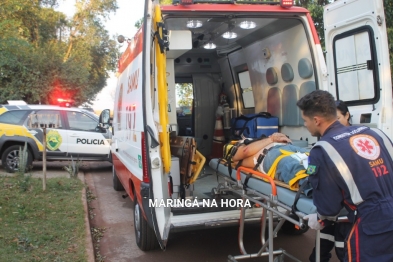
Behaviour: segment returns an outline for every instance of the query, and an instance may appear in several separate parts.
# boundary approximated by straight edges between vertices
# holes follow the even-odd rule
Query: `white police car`
[[[28,156],[27,165],[29,168],[34,160],[42,160],[43,152],[43,130],[40,125],[44,120],[49,123],[46,129],[46,148],[47,160],[66,160],[75,159],[84,160],[111,161],[110,147],[112,135],[108,129],[109,125],[109,109],[104,110],[99,117],[90,111],[78,108],[66,108],[57,106],[35,105],[0,105],[0,152],[3,168],[8,172],[14,172],[18,170],[19,166],[19,150],[26,142],[28,147]]]

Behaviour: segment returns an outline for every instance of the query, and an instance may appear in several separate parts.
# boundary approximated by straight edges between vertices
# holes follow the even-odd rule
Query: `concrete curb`
[[[89,214],[87,199],[86,193],[86,189],[85,186],[82,190],[82,200],[84,208],[85,216],[84,221],[85,219],[86,235],[86,245],[87,261],[90,262],[95,262],[95,258],[94,251],[93,241],[91,233],[91,229],[90,225]],[[84,180],[85,184],[87,183]]]

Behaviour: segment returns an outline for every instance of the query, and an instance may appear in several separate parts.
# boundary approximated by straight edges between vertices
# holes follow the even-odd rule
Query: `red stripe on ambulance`
[[[127,67],[143,50],[143,39],[144,35],[143,31],[143,27],[141,27],[134,37],[126,50],[122,55],[119,61],[118,69],[118,73],[121,74]]]

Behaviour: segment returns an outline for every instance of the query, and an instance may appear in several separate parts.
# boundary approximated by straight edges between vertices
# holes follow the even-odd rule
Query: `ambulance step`
[[[200,206],[202,207],[172,207],[171,210],[174,216],[180,215],[195,214],[204,213],[217,212],[233,210],[237,210],[237,207],[219,207],[221,206],[215,207],[204,207]]]
[[[221,227],[234,225],[238,224],[240,216],[240,210],[229,210],[231,211],[212,212],[206,213],[194,214],[171,216],[171,227],[174,232],[183,231],[194,229],[212,227]],[[245,217],[247,222],[259,222],[262,214],[262,208],[252,208],[246,210],[246,214]]]

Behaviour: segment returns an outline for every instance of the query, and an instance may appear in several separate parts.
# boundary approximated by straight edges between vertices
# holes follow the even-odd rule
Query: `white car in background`
[[[109,129],[109,109],[104,109],[99,117],[93,113],[85,109],[43,105],[0,105],[0,152],[3,168],[8,172],[12,173],[18,170],[19,166],[19,150],[27,142],[27,153],[28,151],[27,167],[30,167],[34,160],[42,160],[43,152],[43,130],[35,119],[29,116],[45,115],[50,116],[53,120],[46,129],[46,150],[47,160],[68,160],[75,159],[93,161],[112,161],[110,151],[112,135]]]

